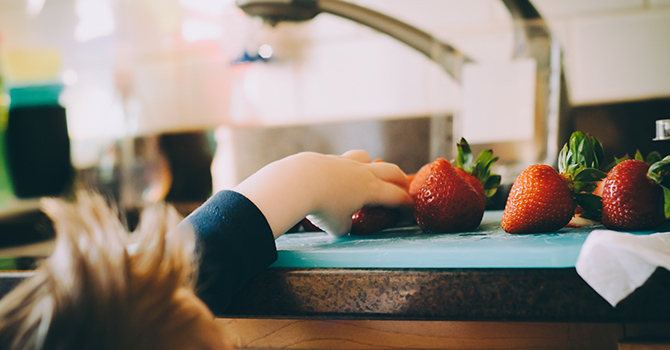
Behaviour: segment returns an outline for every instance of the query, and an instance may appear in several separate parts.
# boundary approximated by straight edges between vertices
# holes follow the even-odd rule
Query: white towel
[[[645,282],[655,270],[659,266],[670,270],[670,232],[647,234],[635,234],[605,230],[594,230],[586,239],[581,249],[576,265],[576,269],[579,275],[598,293],[613,306],[626,297]]]

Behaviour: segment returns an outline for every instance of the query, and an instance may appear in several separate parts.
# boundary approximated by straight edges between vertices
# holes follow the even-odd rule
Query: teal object
[[[7,171],[11,180],[13,195],[18,198],[32,198],[46,196],[59,196],[65,193],[71,183],[73,175],[66,111],[58,100],[63,87],[59,83],[27,86],[15,86],[9,89],[10,100],[4,144],[4,156],[6,161]]]
[[[389,230],[368,236],[348,236],[336,238],[321,232],[286,234],[276,240],[278,251],[278,260],[271,266],[277,268],[573,268],[585,239],[592,230],[604,228],[600,225],[586,228],[564,228],[554,233],[515,235],[505,233],[500,226],[503,211],[487,211],[478,230],[470,232],[456,233],[424,233],[416,226]]]
[[[49,84],[45,85],[41,85],[18,87],[9,88],[10,104],[10,108],[22,107],[27,106],[33,107],[40,106],[48,106],[59,105],[59,97],[63,89],[63,86],[59,84]]]

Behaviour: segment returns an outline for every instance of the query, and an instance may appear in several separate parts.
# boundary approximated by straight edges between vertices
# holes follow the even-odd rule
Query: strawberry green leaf
[[[487,203],[489,204],[493,204],[494,203],[491,197],[496,193],[498,188],[496,188],[489,190],[485,190],[485,194],[487,199]]]
[[[568,146],[566,143],[561,150],[558,157],[558,167],[559,173],[565,173],[567,169],[567,160]]]
[[[615,157],[613,162],[602,168],[606,172],[608,172],[617,165],[622,162],[626,160],[631,159],[629,155],[627,154],[625,154],[625,155],[619,158]]]
[[[572,185],[573,191],[571,192],[576,193],[591,193],[597,188],[597,184],[595,184],[592,182],[587,182],[573,181]]]
[[[582,132],[576,131],[571,136],[569,142],[568,163],[581,164],[580,149],[582,143],[583,145],[583,139],[584,135]]]
[[[473,160],[472,150],[467,142],[463,137],[457,145],[458,153],[456,161],[456,166],[465,171],[480,181],[484,187],[487,198],[491,197],[496,192],[501,180],[500,175],[491,173],[491,169],[494,163],[498,161],[499,157],[493,157],[493,151],[489,149],[483,151]]]
[[[664,199],[664,206],[663,204],[664,210],[664,214],[666,219],[670,218],[670,190],[668,187],[661,185],[664,195],[663,201]]]
[[[473,161],[473,157],[471,149],[469,145],[465,139],[461,138],[460,142],[457,145],[458,151],[457,162],[457,166],[462,169],[469,173],[470,173],[472,166]]]
[[[487,191],[494,190],[494,194],[496,189],[497,190],[500,185],[500,181],[501,179],[500,175],[496,174],[494,174],[489,177],[484,184],[484,190]]]
[[[492,152],[490,150],[486,150],[481,152],[475,160],[471,170],[471,175],[481,180],[481,176],[485,174],[488,169],[487,164],[486,164],[491,157]]]
[[[656,151],[651,151],[647,156],[644,161],[648,164],[652,165],[653,164],[661,160],[663,158],[662,157],[660,153]]]
[[[595,168],[600,168],[601,165],[604,157],[604,153],[603,149],[602,144],[595,136],[589,135],[590,142],[592,143],[595,158],[596,162],[594,165]]]
[[[664,214],[666,218],[670,218],[670,183],[670,156],[667,156],[660,160],[656,162],[651,165],[648,171],[647,177],[656,183],[660,185],[663,190],[664,196],[663,198],[664,204],[663,203]]]
[[[582,207],[583,211],[581,215],[584,218],[594,220],[600,220],[602,213],[602,202],[601,197],[590,193],[579,193],[575,195],[575,199],[578,205]]]
[[[498,157],[492,157],[492,150],[488,149],[481,152],[475,161],[471,174],[480,180],[480,181],[485,182],[490,173],[492,165],[500,158]]]
[[[602,145],[596,137],[589,134],[577,133],[575,140],[579,142],[578,149],[578,153],[575,158],[577,163],[588,167],[599,168],[601,162],[603,157]]]
[[[615,163],[618,164],[626,160],[631,159],[629,155],[630,154],[625,154],[625,155],[619,158],[615,157]]]
[[[579,154],[580,158],[580,164],[587,166],[593,166],[594,163],[597,163],[595,159],[594,152],[591,142],[588,138],[583,138],[580,142],[578,149]]]
[[[603,171],[608,172],[616,166],[619,162],[618,162],[615,157],[615,161],[614,161],[603,167]]]
[[[569,164],[566,170],[570,174],[574,174],[580,169],[584,167],[579,164]]]
[[[662,184],[666,179],[666,178],[670,180],[670,177],[667,175],[670,175],[670,156],[665,156],[662,160],[658,161],[651,165],[648,171],[647,176],[653,181],[658,184]]]
[[[492,153],[493,153],[491,149],[487,149],[487,150],[482,151],[478,156],[475,161],[475,164],[481,164],[482,167],[490,167],[490,164],[489,164],[493,157],[492,158]]]
[[[663,214],[665,214],[665,219],[670,219],[670,188],[664,187],[666,186],[660,185],[663,190]]]
[[[559,154],[558,165],[559,163],[559,172],[563,173],[564,171],[568,170],[571,164],[576,164],[588,167],[599,168],[603,157],[603,152],[602,145],[596,137],[589,134],[585,134],[579,131],[575,131],[571,136],[568,142],[564,146]]]
[[[599,169],[603,156],[602,145],[595,136],[589,134],[585,134],[579,131],[574,131],[570,137],[568,143],[566,143],[559,154],[558,164],[559,166],[559,171],[567,180],[572,193],[576,195],[582,192],[591,193],[597,186],[598,181],[607,175]]]
[[[596,182],[606,177],[607,174],[600,170],[596,168],[587,168],[585,167],[577,171],[574,177],[573,181],[584,182]]]
[[[647,157],[643,157],[640,151],[636,149],[635,157],[631,159],[635,159],[646,162],[647,164],[651,165],[661,160],[662,158],[661,154],[657,151],[653,151],[648,154]],[[620,163],[631,158],[629,154],[625,154],[624,156],[620,157],[614,157],[614,161],[601,169],[606,172],[607,172],[615,166]]]
[[[488,170],[490,170],[493,164],[499,160],[499,157],[493,157],[486,163],[485,168]],[[493,151],[489,150],[487,150],[491,152]]]

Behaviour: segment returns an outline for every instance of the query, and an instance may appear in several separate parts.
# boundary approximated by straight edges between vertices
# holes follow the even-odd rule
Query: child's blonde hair
[[[196,334],[193,328],[205,309],[213,323],[213,317],[205,307],[198,308],[188,307],[183,303],[184,298],[194,297],[193,288],[195,275],[194,234],[175,229],[182,218],[174,208],[163,203],[144,210],[137,230],[130,235],[119,219],[118,213],[110,207],[102,196],[79,191],[74,202],[53,199],[43,200],[43,209],[53,221],[56,234],[56,244],[53,254],[25,281],[0,301],[0,349],[171,349],[197,346]]]

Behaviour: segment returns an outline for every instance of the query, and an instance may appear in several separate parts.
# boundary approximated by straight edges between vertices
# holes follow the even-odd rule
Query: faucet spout
[[[292,22],[298,22],[310,20],[320,13],[329,13],[364,25],[390,36],[423,54],[438,64],[455,80],[460,83],[460,74],[462,64],[475,61],[451,45],[436,38],[430,34],[406,23],[371,9],[340,0],[237,0],[236,5],[249,15],[260,17],[265,21],[272,25],[285,21]],[[514,19],[541,19],[540,14],[528,0],[502,0]],[[525,26],[515,27],[517,42],[523,42],[528,36]],[[548,35],[548,30],[544,33]]]
[[[420,52],[438,64],[455,80],[460,82],[460,73],[462,64],[473,60],[449,44],[441,41],[430,34],[406,23],[371,9],[340,0],[237,0],[236,5],[249,15],[261,17],[265,21],[273,25],[283,21],[298,22],[310,20],[320,13],[329,13],[364,25],[390,36]]]

